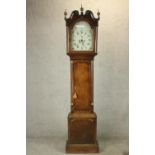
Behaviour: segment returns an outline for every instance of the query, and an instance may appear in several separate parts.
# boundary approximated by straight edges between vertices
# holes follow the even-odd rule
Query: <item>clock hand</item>
[[[83,40],[81,40],[82,42],[82,46],[84,42],[83,41]]]
[[[83,46],[85,42],[85,41],[84,39],[82,42]]]

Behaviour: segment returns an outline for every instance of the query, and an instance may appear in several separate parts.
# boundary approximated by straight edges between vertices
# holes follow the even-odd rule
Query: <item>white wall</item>
[[[75,9],[79,9],[82,2],[84,9],[91,9],[96,17],[97,9],[99,9],[101,13],[101,19],[99,23],[98,50],[98,54],[95,58],[94,67],[94,97],[95,111],[98,117],[98,137],[118,137],[123,138],[128,137],[128,0],[66,0],[68,1],[60,0],[27,0],[27,136],[31,137],[50,136],[67,136],[67,116],[70,109],[70,63],[69,58],[66,54],[66,30],[64,18],[64,10],[68,9],[68,15],[70,15],[71,11]]]

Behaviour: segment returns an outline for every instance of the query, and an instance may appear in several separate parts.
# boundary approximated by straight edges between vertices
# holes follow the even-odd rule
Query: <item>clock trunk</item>
[[[93,88],[93,77],[92,70],[93,70],[92,66],[92,62],[87,60],[75,60],[71,61],[71,90],[72,88],[71,94],[72,106],[72,112],[77,111],[92,111],[93,93],[92,86]]]

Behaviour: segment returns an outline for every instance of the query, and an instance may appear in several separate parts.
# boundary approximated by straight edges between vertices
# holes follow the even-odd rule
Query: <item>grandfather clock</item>
[[[94,153],[99,152],[99,148],[96,137],[97,121],[97,117],[93,110],[93,103],[94,105],[93,96],[93,64],[94,56],[97,55],[97,33],[98,23],[100,16],[99,11],[97,14],[99,18],[95,18],[91,10],[87,10],[84,14],[84,10],[81,5],[80,11],[74,10],[71,14],[69,18],[66,18],[67,12],[64,13],[65,17],[66,25],[67,39],[66,44],[67,42],[67,54],[70,58],[71,68],[71,111],[68,116],[68,138],[66,146],[66,153]]]

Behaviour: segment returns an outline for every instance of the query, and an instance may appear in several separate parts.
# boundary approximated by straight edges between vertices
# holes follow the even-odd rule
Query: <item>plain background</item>
[[[98,54],[95,58],[94,65],[94,101],[95,111],[98,117],[98,137],[117,138],[128,138],[128,94],[128,71],[128,10],[128,0],[88,0],[82,1],[70,0],[66,1],[60,0],[27,0],[27,78],[27,137],[42,137],[63,136],[67,136],[67,116],[70,110],[70,62],[69,58],[66,54],[66,30],[64,18],[64,10],[67,9],[68,15],[75,9],[80,9],[80,5],[82,4],[85,10],[89,9],[93,11],[96,18],[98,8],[102,16],[99,22],[98,39]]]

